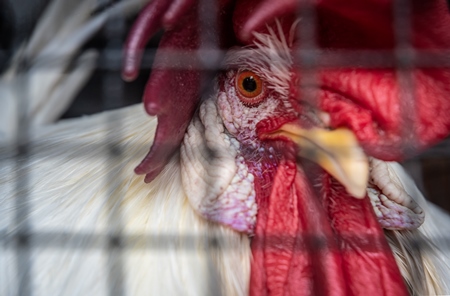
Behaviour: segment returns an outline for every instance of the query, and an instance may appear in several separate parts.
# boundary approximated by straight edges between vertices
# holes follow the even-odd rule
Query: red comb
[[[149,114],[158,116],[158,129],[152,149],[135,172],[149,174],[147,182],[156,176],[180,144],[185,129],[196,107],[200,94],[201,65],[196,58],[196,50],[201,47],[198,17],[197,0],[154,0],[144,9],[130,33],[125,49],[125,58],[123,75],[128,81],[136,77],[143,50],[149,38],[161,27],[167,28],[155,60],[156,69],[152,72],[144,97],[144,105]],[[394,55],[395,45],[393,0],[311,0],[309,4],[315,4],[317,23],[317,45],[327,50],[379,49],[388,50]],[[204,36],[218,35],[223,49],[231,45],[230,40],[237,40],[244,45],[250,43],[253,31],[265,31],[265,24],[279,17],[294,16],[301,8],[296,0],[221,0],[216,2],[218,6],[216,26],[202,26]],[[450,112],[450,75],[448,69],[421,69],[421,75],[428,79],[416,79],[417,101],[416,128],[417,148],[422,148],[445,137],[450,129],[450,116],[443,116]],[[444,0],[431,0],[426,2],[410,1],[412,19],[411,46],[416,49],[425,50],[441,50],[450,48],[450,35],[446,33],[450,30],[450,17]],[[395,150],[404,145],[402,136],[395,136],[402,121],[394,122],[388,118],[390,110],[397,110],[402,107],[399,95],[395,94],[394,99],[389,99],[389,108],[378,106],[379,110],[374,110],[375,103],[366,98],[361,97],[357,103],[369,108],[369,112],[376,111],[382,123],[390,123],[388,136],[382,141],[367,141],[365,147],[371,152],[382,158],[386,149]],[[160,52],[168,49],[185,52],[192,58],[183,63],[190,70],[172,69],[172,60]],[[399,158],[401,153],[392,156],[388,152],[385,156],[390,159]],[[337,112],[332,119],[338,124],[344,117],[337,118]],[[348,28],[355,28],[353,34],[348,32]]]

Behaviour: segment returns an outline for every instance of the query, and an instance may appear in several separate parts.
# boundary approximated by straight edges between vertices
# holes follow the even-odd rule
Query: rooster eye
[[[238,91],[238,95],[241,101],[246,105],[253,106],[259,103],[263,100],[263,85],[262,81],[258,75],[251,71],[243,71],[238,74],[236,81],[236,87]]]

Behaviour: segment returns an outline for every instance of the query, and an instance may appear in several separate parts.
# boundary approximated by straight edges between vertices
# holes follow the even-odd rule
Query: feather
[[[10,239],[20,227],[13,216],[18,205],[14,202],[18,194],[27,193],[28,214],[22,222],[30,226],[32,240],[37,246],[31,245],[31,265],[32,290],[34,295],[108,295],[108,233],[121,233],[124,237],[122,259],[125,291],[131,295],[211,295],[217,287],[224,295],[242,295],[247,293],[248,287],[250,252],[248,238],[222,226],[208,222],[197,215],[189,204],[182,188],[178,155],[174,157],[159,177],[150,184],[144,184],[142,176],[133,175],[133,168],[146,151],[147,143],[155,131],[156,119],[147,117],[141,105],[131,107],[84,118],[68,120],[40,130],[33,136],[27,161],[11,158],[6,159],[0,169],[0,233]],[[15,295],[16,271],[10,272],[15,253],[11,245],[2,244],[0,254],[0,295]],[[125,152],[118,157],[112,157],[108,152],[110,147]],[[15,192],[17,183],[23,180],[29,185],[20,192]]]
[[[26,119],[26,127],[34,127],[50,123],[58,119],[67,108],[95,69],[98,53],[93,50],[89,50],[78,56],[79,51],[83,44],[97,32],[109,20],[120,15],[128,15],[137,11],[144,4],[146,0],[124,0],[95,15],[93,14],[97,4],[95,0],[86,0],[79,2],[73,2],[61,0],[56,0],[51,2],[38,23],[29,41],[20,48],[14,56],[9,67],[0,79],[0,104],[2,108],[0,112],[0,142],[10,142],[18,135],[22,133],[19,126],[24,124],[22,120]]]
[[[441,225],[450,225],[450,216],[434,205],[426,200],[413,181],[399,164],[394,162],[385,162],[392,174],[396,175],[406,190],[420,206],[425,211],[425,221],[419,229],[411,230],[385,230],[386,236],[393,252],[401,272],[410,290],[411,294],[416,295],[443,295],[450,294],[450,244],[448,240],[448,231]]]

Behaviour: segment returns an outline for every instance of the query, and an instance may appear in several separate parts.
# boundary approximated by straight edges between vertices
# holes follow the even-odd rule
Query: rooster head
[[[288,42],[279,25],[279,35],[271,29],[269,34],[256,34],[255,46],[230,51],[225,58],[225,71],[218,76],[216,92],[204,101],[188,128],[181,149],[181,166],[183,185],[192,206],[205,218],[252,235],[252,255],[251,295],[296,293],[328,295],[336,292],[361,294],[369,290],[375,294],[380,289],[392,290],[394,295],[406,293],[402,279],[368,199],[357,200],[352,196],[365,197],[368,174],[368,160],[349,129],[331,129],[329,115],[293,98],[291,88],[293,73],[292,44]],[[306,173],[300,157],[308,158],[308,168],[315,173]],[[364,282],[370,277],[379,277],[371,285]],[[319,166],[312,165],[309,160],[316,162]]]

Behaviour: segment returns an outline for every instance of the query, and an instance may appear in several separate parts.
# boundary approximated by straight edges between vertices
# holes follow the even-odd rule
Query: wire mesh
[[[316,43],[317,23],[314,6],[306,0],[297,13],[303,24],[297,28],[300,42],[296,57],[303,78],[299,88],[304,99],[313,106],[317,106],[316,93],[305,90],[307,85],[314,85],[317,78],[317,71],[323,68],[334,68],[347,67],[377,69],[395,66],[400,84],[401,107],[404,126],[403,137],[408,140],[404,153],[410,155],[417,141],[412,131],[416,117],[414,103],[415,102],[413,69],[420,67],[431,68],[441,68],[450,67],[450,50],[427,52],[414,51],[411,45],[411,14],[410,1],[406,0],[393,1],[394,7],[395,50],[336,50],[332,52],[321,50]],[[173,244],[179,238],[178,234],[141,234],[131,235],[123,233],[122,216],[120,209],[113,204],[107,205],[113,209],[106,232],[102,235],[82,232],[46,231],[32,232],[28,219],[31,211],[28,200],[29,193],[27,163],[29,163],[27,141],[30,131],[26,112],[19,114],[19,135],[16,145],[16,200],[15,222],[17,226],[12,235],[0,233],[0,241],[5,247],[14,249],[16,256],[16,272],[18,276],[18,295],[33,295],[31,287],[32,280],[30,270],[37,267],[31,266],[30,249],[47,248],[76,248],[91,249],[105,248],[105,240],[108,254],[107,264],[109,295],[125,295],[123,257],[124,250],[135,241],[146,240],[145,248],[164,250],[169,245]],[[98,88],[101,95],[100,102],[102,110],[114,109],[129,104],[127,87],[120,77],[123,41],[130,22],[124,17],[116,17],[107,22],[103,33],[106,43],[101,50],[96,69],[101,73],[101,86],[89,85]],[[198,9],[201,31],[201,45],[194,58],[191,52],[184,52],[180,50],[168,50],[161,54],[169,57],[162,59],[171,61],[174,68],[181,68],[191,65],[190,60],[198,57],[201,70],[207,70],[202,80],[204,93],[211,91],[208,86],[216,70],[222,70],[220,61],[226,52],[219,48],[219,38],[208,33],[216,24],[214,17],[217,10],[216,1],[201,0]],[[413,174],[421,178],[429,174],[433,177],[433,170],[424,172],[419,159],[438,158],[448,161],[450,154],[450,141],[446,140],[437,146],[427,151],[410,163],[414,168]],[[125,152],[121,146],[106,138],[104,142],[92,143],[90,147],[97,145],[104,146],[111,162],[121,162]],[[151,70],[156,52],[156,48],[147,48],[144,54],[141,69]],[[110,129],[120,131],[121,120],[113,114],[103,123]],[[216,274],[212,271],[208,291],[217,291],[215,295],[220,295],[220,283]],[[28,89],[23,89],[20,95],[22,107],[18,110],[27,110]],[[204,247],[214,249],[218,239],[227,239],[211,235]],[[109,184],[118,172],[106,172],[104,183]],[[195,250],[196,238],[188,235],[184,239],[191,242],[186,245]],[[447,197],[448,189],[444,193],[440,193],[444,205],[450,210]],[[10,52],[6,49],[0,53],[0,58],[10,57]],[[67,151],[77,145],[76,141],[67,145]],[[424,249],[428,247],[417,240],[417,246]],[[78,157],[85,158],[83,151],[79,150]],[[50,62],[41,67],[53,67]],[[133,97],[140,97],[141,93],[134,93]],[[77,116],[76,111],[66,117]],[[86,108],[90,108],[93,104],[85,103]],[[418,179],[419,184],[428,183]],[[100,5],[106,8],[110,3]],[[450,173],[447,165],[447,179]],[[316,245],[321,246],[321,242],[317,240]],[[16,33],[24,36],[24,31]],[[92,111],[82,109],[83,113]],[[27,82],[18,82],[25,86]],[[141,80],[139,88],[143,87]],[[446,238],[450,245],[450,238]]]

